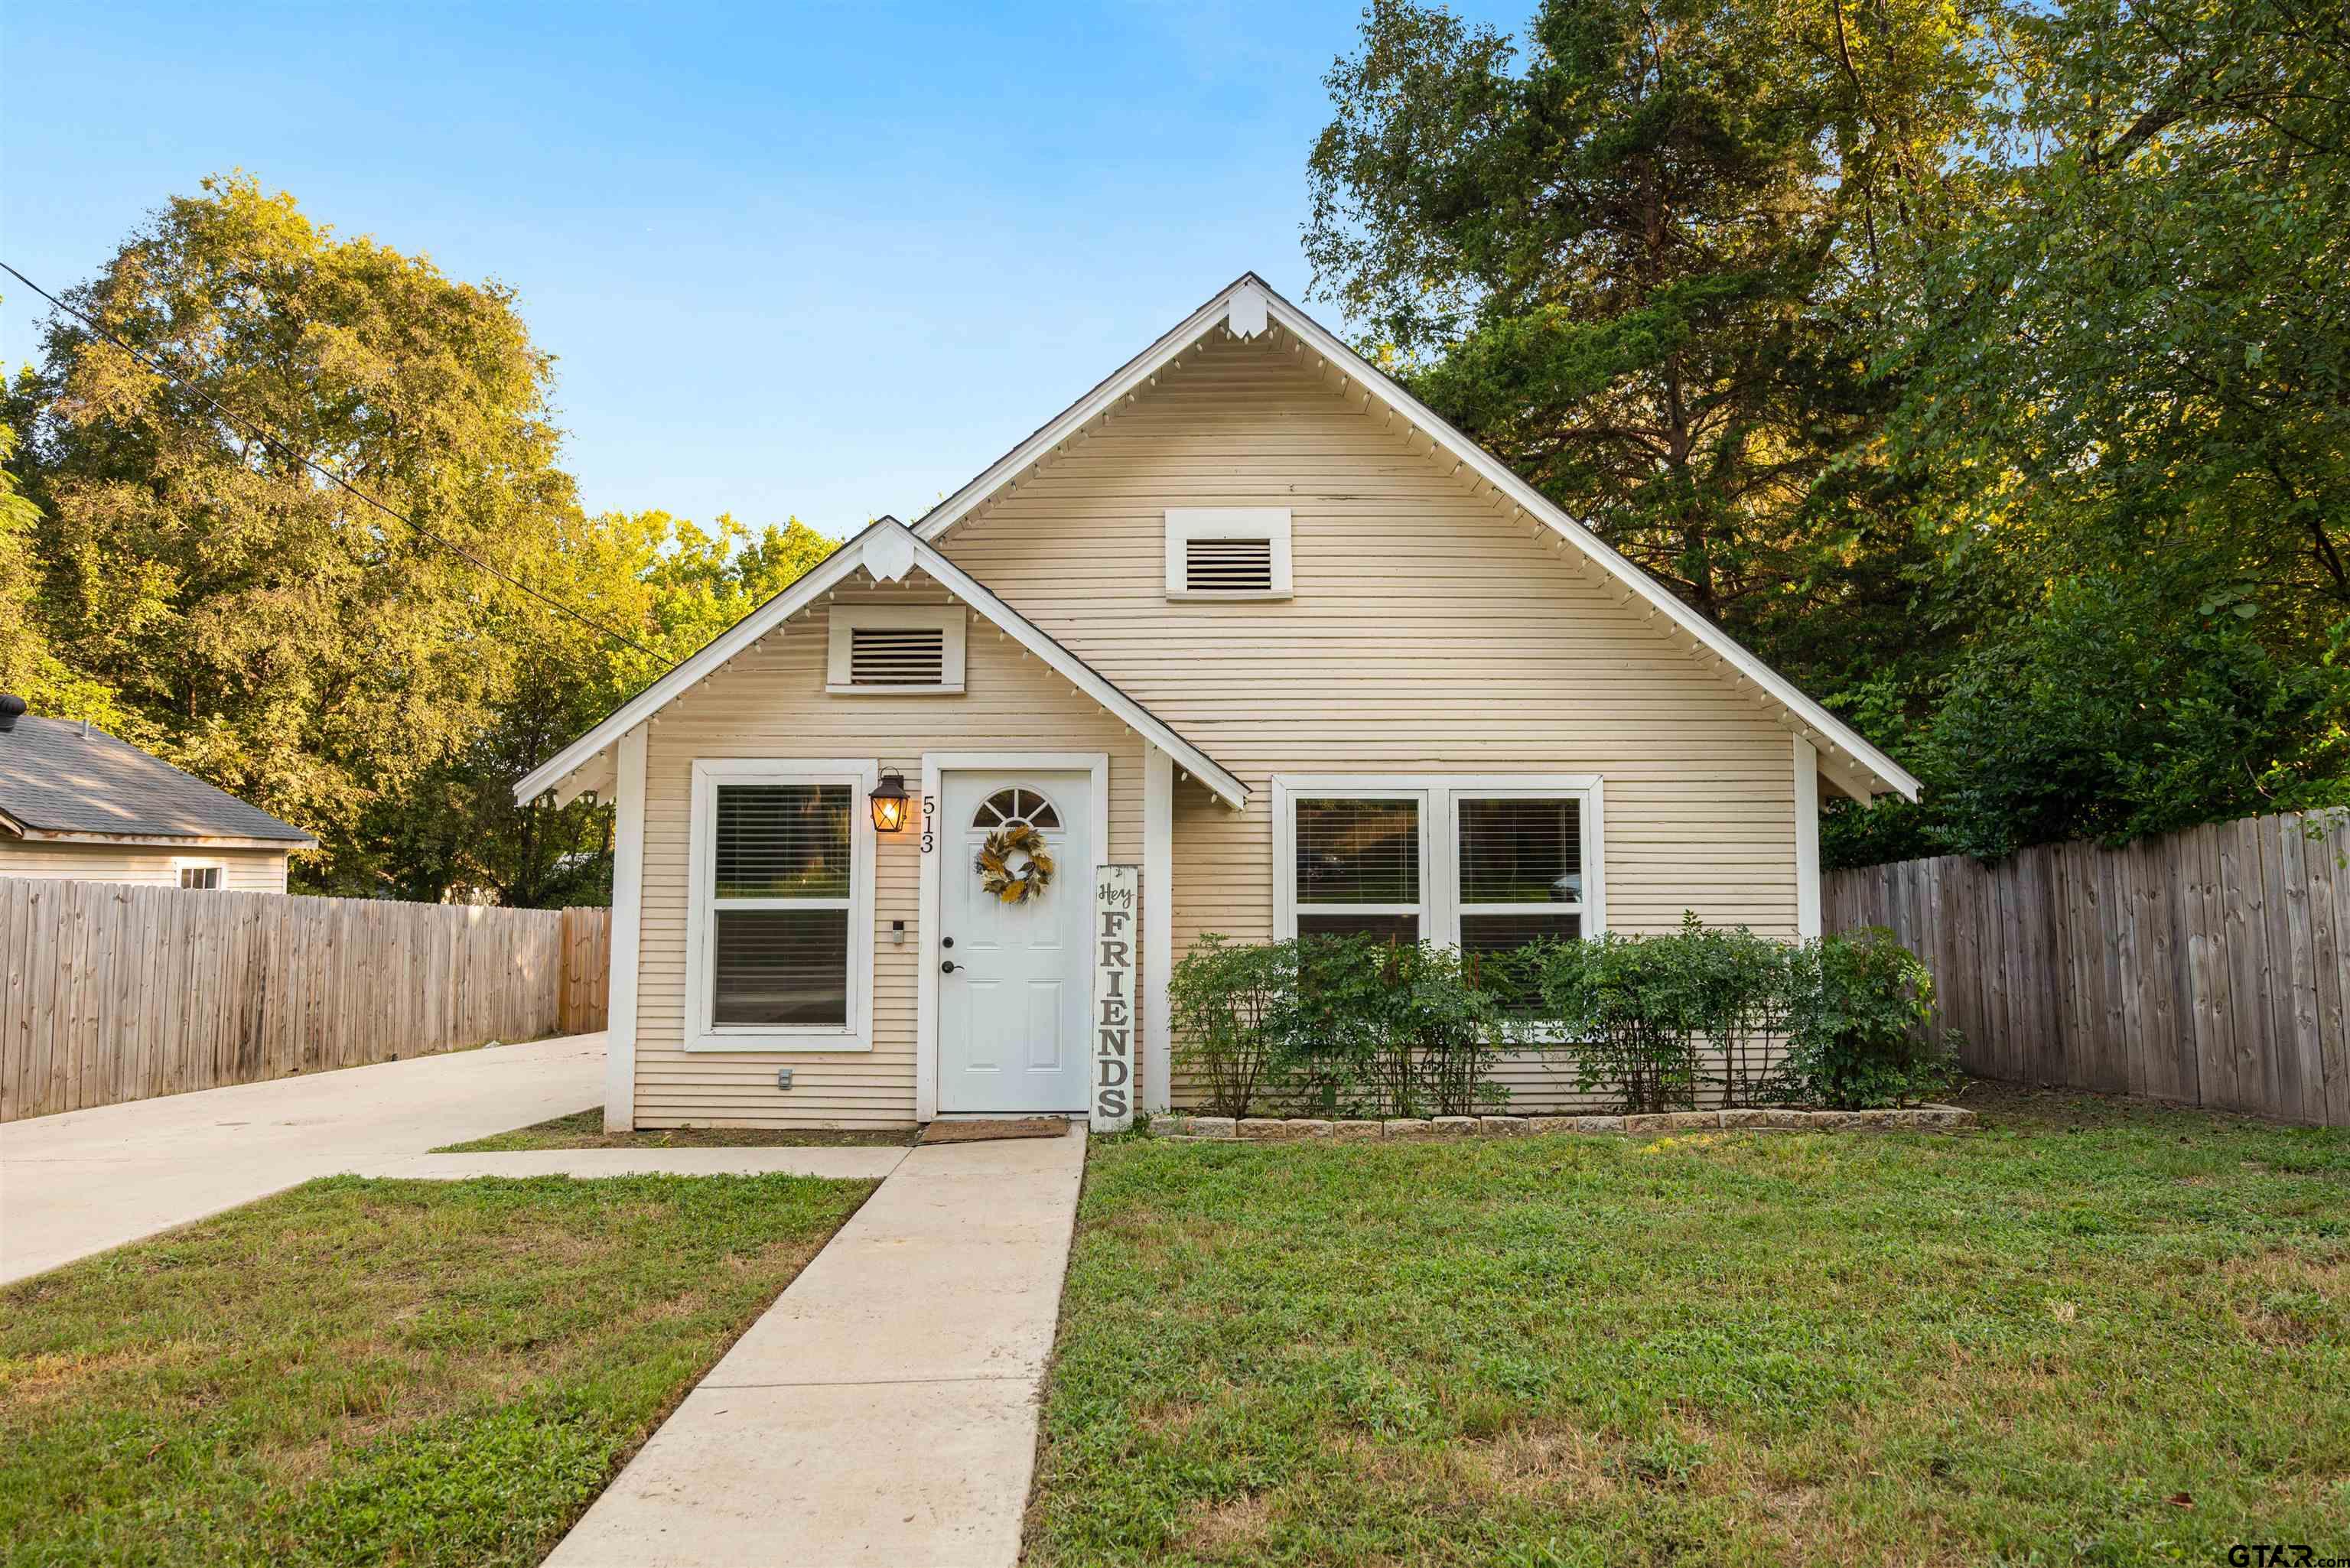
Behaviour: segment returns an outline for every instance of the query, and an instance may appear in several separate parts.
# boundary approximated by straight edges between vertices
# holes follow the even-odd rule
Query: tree
[[[536,907],[604,900],[611,876],[610,805],[583,798],[559,808],[543,801],[515,806],[512,785],[639,690],[786,587],[836,547],[837,542],[797,522],[754,532],[723,514],[711,531],[658,511],[574,516],[523,566],[530,580],[562,601],[588,608],[600,623],[624,628],[646,652],[613,641],[577,623],[516,607],[498,633],[517,650],[510,684],[494,705],[494,719],[454,754],[379,802],[364,824],[362,873],[408,898],[438,898],[455,891],[489,890],[504,904]]]
[[[1319,290],[1340,300],[1378,353],[1436,407],[1697,608],[1830,687],[1918,647],[1918,629],[1898,615],[1930,559],[1913,546],[1906,489],[1873,450],[1892,395],[1868,377],[1872,281],[1939,201],[1946,150],[1977,120],[1984,16],[1925,1],[1544,0],[1524,45],[1407,0],[1375,0],[1359,51],[1327,77],[1337,111],[1309,160],[1315,210],[1305,245]],[[1846,637],[1824,639],[1808,633],[1822,610],[1844,615]]]
[[[1823,844],[1847,864],[1918,846],[1995,856],[2029,844],[2076,836],[2115,842],[2229,816],[2350,802],[2350,712],[2341,658],[2350,626],[2350,25],[2337,8],[2289,0],[2210,6],[2181,0],[2077,0],[2059,11],[2020,17],[2007,93],[2017,109],[1988,202],[1920,255],[1910,317],[1882,358],[1904,391],[1887,434],[1895,461],[1921,478],[1920,521],[1944,578],[1984,585],[1972,646],[1912,747],[1929,791],[1925,808],[1882,807],[1830,824]]]
[[[51,622],[76,668],[116,691],[172,760],[315,832],[331,846],[348,838],[369,802],[449,755],[485,724],[512,658],[487,630],[504,589],[447,545],[511,564],[573,505],[571,481],[556,467],[547,357],[533,347],[505,289],[459,283],[368,239],[344,240],[243,176],[206,182],[203,196],[174,199],[70,300],[117,337],[177,369],[185,390],[61,313],[48,324],[42,371],[19,395],[32,414],[27,490],[44,514],[38,531]],[[312,460],[403,509],[420,526],[394,523],[314,476]],[[255,441],[214,405],[285,438]]]
[[[48,712],[79,711],[320,836],[322,848],[296,867],[296,886],[339,893],[541,904],[601,897],[609,878],[608,806],[514,806],[510,786],[612,706],[778,589],[833,546],[797,522],[755,533],[723,516],[711,532],[658,512],[585,515],[557,457],[550,358],[533,345],[508,289],[449,280],[428,261],[334,233],[240,174],[172,202],[69,301],[111,334],[179,373],[167,379],[62,311],[47,326],[44,365],[13,390],[9,412],[33,433],[0,493],[0,672]],[[411,521],[388,516],[317,475],[313,463],[381,499]]]
[[[103,685],[76,675],[56,653],[43,622],[38,595],[46,577],[35,539],[41,513],[22,493],[16,475],[8,466],[17,452],[18,439],[14,428],[0,422],[0,691],[24,699],[35,711],[52,717],[87,719],[120,734],[135,730],[138,724]]]

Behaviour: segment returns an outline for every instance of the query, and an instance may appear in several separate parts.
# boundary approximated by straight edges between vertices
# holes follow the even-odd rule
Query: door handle
[[[941,973],[950,974],[955,972],[958,967],[952,960],[942,961],[941,968]]]

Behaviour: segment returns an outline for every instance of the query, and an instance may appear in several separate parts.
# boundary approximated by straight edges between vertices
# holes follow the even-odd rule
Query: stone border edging
[[[1721,1130],[1837,1131],[1878,1129],[1946,1130],[1975,1125],[1975,1112],[1950,1106],[1929,1104],[1900,1109],[1820,1111],[1779,1107],[1620,1115],[1513,1116],[1495,1115],[1384,1119],[1234,1118],[1179,1113],[1152,1116],[1148,1128],[1150,1137],[1180,1141],[1286,1141],[1320,1138],[1340,1141],[1571,1134],[1638,1135]]]

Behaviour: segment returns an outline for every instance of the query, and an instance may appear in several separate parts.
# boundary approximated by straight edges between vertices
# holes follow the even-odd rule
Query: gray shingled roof
[[[308,834],[94,727],[85,734],[81,724],[26,715],[8,732],[0,732],[0,813],[32,833],[94,833],[138,838],[240,838],[284,841],[290,848],[316,843]]]

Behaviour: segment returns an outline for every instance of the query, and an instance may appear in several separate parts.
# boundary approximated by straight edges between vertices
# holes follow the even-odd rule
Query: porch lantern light
[[[905,826],[908,798],[902,775],[898,770],[884,770],[869,798],[873,826],[878,832],[891,833],[900,831]]]

